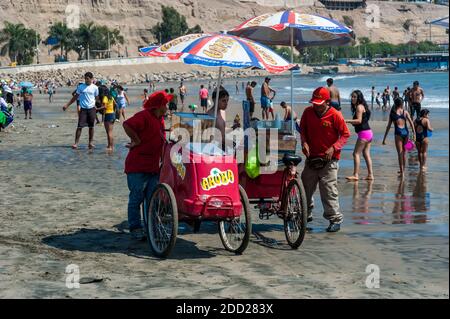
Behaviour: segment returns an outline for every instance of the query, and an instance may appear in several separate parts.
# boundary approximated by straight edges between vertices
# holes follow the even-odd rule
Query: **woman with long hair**
[[[359,176],[361,157],[361,153],[362,153],[366,163],[368,174],[365,180],[372,180],[374,179],[372,167],[372,162],[370,154],[370,148],[373,137],[373,133],[369,125],[369,121],[371,114],[371,112],[365,99],[362,92],[359,90],[354,90],[351,95],[351,109],[353,116],[353,120],[347,120],[346,122],[353,125],[358,137],[353,153],[354,163],[354,168],[353,175],[346,177],[349,180],[359,180]]]
[[[430,113],[428,109],[422,109],[419,114],[418,118],[414,122],[416,134],[416,146],[418,151],[418,155],[420,166],[420,171],[425,171],[426,169],[425,163],[426,164],[428,144],[433,130],[429,118],[429,113]]]
[[[399,172],[399,177],[404,178],[404,171],[406,164],[406,152],[405,145],[408,141],[409,137],[409,132],[408,128],[407,123],[408,122],[413,133],[412,137],[415,137],[415,129],[410,114],[404,108],[404,102],[402,98],[399,97],[394,100],[394,104],[391,110],[388,123],[382,144],[386,146],[386,138],[389,131],[393,122],[395,130],[394,132],[395,136],[395,142],[396,148],[398,155],[398,160],[400,169]]]
[[[117,107],[117,104],[110,91],[103,97],[103,98],[101,107],[96,110],[102,111],[103,109],[105,115],[104,118],[104,125],[107,136],[107,146],[106,150],[111,153],[114,149],[113,127],[116,117],[115,111]]]

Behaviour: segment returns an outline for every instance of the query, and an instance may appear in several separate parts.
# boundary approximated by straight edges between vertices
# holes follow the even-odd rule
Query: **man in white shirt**
[[[77,149],[83,126],[89,128],[89,141],[88,148],[90,149],[94,148],[93,142],[94,132],[94,127],[96,119],[96,108],[95,106],[96,100],[99,100],[99,91],[97,86],[93,84],[93,75],[91,72],[87,72],[84,76],[85,80],[85,83],[78,86],[75,93],[67,104],[63,106],[63,111],[66,111],[68,107],[78,99],[80,108],[78,124],[75,137],[75,144],[71,146],[73,149]]]

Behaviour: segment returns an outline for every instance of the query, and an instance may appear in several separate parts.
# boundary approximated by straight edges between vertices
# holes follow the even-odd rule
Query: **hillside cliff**
[[[121,47],[116,47],[113,56],[119,53],[123,55],[136,56],[138,47],[155,41],[149,29],[161,20],[161,4],[170,5],[186,16],[189,26],[200,25],[204,31],[217,31],[229,29],[254,16],[264,13],[282,10],[283,6],[267,5],[278,1],[253,0],[112,0],[0,0],[0,28],[3,27],[3,22],[8,21],[16,23],[20,22],[36,30],[45,38],[50,24],[59,21],[66,21],[67,17],[66,10],[70,4],[69,9],[78,8],[81,23],[94,21],[98,24],[120,29],[125,38],[125,44]],[[342,22],[350,17],[353,21],[353,26],[357,37],[368,37],[375,41],[383,40],[393,43],[399,43],[411,40],[421,41],[429,38],[429,28],[424,22],[428,19],[434,19],[448,15],[448,7],[439,5],[378,1],[367,1],[367,5],[377,5],[380,10],[380,27],[369,29],[366,24],[369,15],[364,8],[351,11],[344,11],[328,10],[318,1],[311,1],[312,5],[304,5],[294,8],[299,11],[327,16]],[[432,41],[447,42],[444,29],[432,28]],[[48,52],[48,47],[40,45],[41,63],[52,62],[53,58]],[[408,31],[402,26],[408,18],[413,23]],[[9,61],[5,58],[0,58],[4,65]],[[306,1],[297,1],[302,4]]]

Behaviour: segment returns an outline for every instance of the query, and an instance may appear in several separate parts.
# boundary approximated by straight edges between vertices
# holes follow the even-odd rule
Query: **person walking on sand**
[[[413,122],[409,113],[404,108],[404,103],[401,98],[397,98],[394,102],[394,104],[391,110],[388,123],[385,134],[383,140],[382,145],[386,145],[386,138],[389,131],[393,122],[395,130],[394,132],[395,136],[395,144],[398,156],[399,167],[400,169],[398,173],[400,178],[404,179],[404,172],[406,164],[406,152],[405,145],[408,141],[409,137],[409,132],[407,124],[407,121],[413,131],[413,136],[415,136],[415,131],[414,127]]]
[[[411,104],[411,111],[412,111],[411,115],[414,119],[414,115],[415,113],[418,118],[421,110],[421,104],[424,98],[424,93],[423,89],[419,86],[419,82],[414,80],[413,85],[413,86],[410,92],[409,100]]]
[[[109,93],[103,97],[101,109],[104,111],[104,125],[107,136],[107,146],[106,151],[113,152],[114,148],[113,127],[115,122],[115,110],[117,106],[116,100],[112,97],[111,93],[107,92]]]
[[[343,147],[349,138],[350,134],[342,114],[334,108],[330,106],[331,97],[328,89],[324,87],[319,87],[314,92],[310,101],[312,105],[306,108],[302,114],[300,126],[302,131],[300,131],[302,150],[307,159],[301,177],[305,190],[307,202],[308,214],[308,222],[312,221],[312,211],[314,206],[313,195],[319,183],[319,186],[321,199],[324,210],[323,217],[329,221],[327,232],[336,232],[340,230],[340,226],[343,221],[343,216],[340,210],[337,182],[340,154]]]
[[[90,71],[84,74],[85,83],[79,85],[75,93],[69,102],[63,106],[63,111],[66,111],[70,105],[74,103],[79,98],[80,108],[78,123],[75,135],[75,142],[72,146],[73,149],[77,149],[82,130],[85,126],[89,128],[89,139],[88,148],[92,150],[95,146],[93,144],[94,133],[94,129],[96,118],[96,103],[99,99],[99,90],[97,86],[93,82],[93,75]]]
[[[120,85],[117,88],[117,95],[115,99],[117,106],[119,119],[118,117],[119,122],[121,117],[125,120],[126,120],[125,110],[130,104],[130,102],[128,96],[125,92],[124,88]]]
[[[29,88],[23,88],[22,92],[22,96],[24,104],[25,119],[30,118],[28,119],[32,119],[32,105],[33,97],[32,90]]]
[[[182,105],[182,110],[184,110],[184,103],[187,92],[187,89],[182,80],[180,83],[180,84],[179,88],[178,88],[180,100]]]
[[[202,106],[203,113],[205,113],[207,112],[208,102],[209,93],[207,89],[203,86],[205,85],[201,85],[200,88],[199,94],[200,102],[201,108]]]
[[[415,129],[416,135],[416,146],[418,151],[418,155],[420,166],[420,171],[426,171],[426,166],[427,152],[429,141],[429,137],[431,137],[433,130],[430,122],[429,115],[430,111],[427,109],[422,109],[418,117],[414,122]]]
[[[373,133],[369,125],[369,121],[371,113],[363,94],[360,90],[354,90],[351,95],[351,111],[353,115],[353,119],[345,122],[353,125],[358,137],[353,153],[354,167],[353,175],[345,178],[348,180],[355,181],[359,180],[359,176],[361,157],[362,152],[366,163],[368,174],[365,180],[373,180],[374,178],[372,167],[372,162],[370,154],[370,148],[373,137]]]
[[[171,117],[173,113],[177,111],[178,96],[177,95],[175,92],[174,88],[170,88],[169,90],[169,94],[172,95],[172,98],[170,102],[169,103],[169,113],[170,117]]]
[[[130,139],[130,143],[126,144],[129,151],[125,161],[125,170],[129,192],[128,209],[128,221],[130,233],[134,239],[139,240],[145,239],[145,235],[142,228],[141,217],[141,205],[146,197],[148,200],[159,181],[160,163],[165,137],[165,131],[164,116],[167,111],[167,104],[172,100],[172,95],[168,94],[163,91],[156,91],[150,95],[143,107],[144,109],[125,121],[123,127],[126,134]]]
[[[332,78],[328,78],[326,81],[330,95],[331,100],[330,102],[330,106],[334,107],[335,109],[339,111],[341,110],[341,106],[340,93],[338,88],[334,85],[334,81]]]
[[[52,103],[53,101],[54,90],[54,86],[53,83],[50,83],[48,87],[47,94],[48,92],[49,98],[49,103]]]
[[[264,83],[262,84],[261,91],[261,98],[262,118],[264,120],[268,120],[269,118],[268,112],[269,110],[270,104],[273,100],[276,94],[275,90],[271,88],[269,84],[271,80],[269,77],[266,77]],[[272,97],[270,97],[270,93],[274,93]]]

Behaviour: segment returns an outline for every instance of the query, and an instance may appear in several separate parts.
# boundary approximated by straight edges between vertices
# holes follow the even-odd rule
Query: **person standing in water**
[[[421,110],[421,105],[422,101],[424,98],[424,93],[423,89],[419,86],[419,82],[418,81],[414,81],[413,83],[413,87],[410,91],[410,95],[409,100],[411,104],[411,114],[414,119],[414,115],[415,113],[418,118]]]
[[[115,99],[114,99],[109,91],[106,96],[103,96],[101,109],[104,111],[104,125],[107,136],[107,146],[106,150],[111,153],[114,149],[113,127],[116,119],[115,109],[117,108],[117,104]]]
[[[353,125],[358,136],[353,153],[354,163],[354,168],[353,175],[345,178],[348,180],[359,180],[359,176],[361,157],[361,152],[366,162],[368,173],[366,180],[373,180],[374,178],[372,167],[372,162],[370,154],[370,148],[373,137],[373,133],[369,125],[369,121],[371,113],[363,94],[360,90],[354,90],[351,95],[351,111],[353,115],[353,120],[347,120],[345,122]]]
[[[187,89],[182,80],[180,83],[180,84],[179,88],[178,88],[180,100],[181,100],[182,108],[183,111],[184,109],[184,105],[185,97],[187,93]]]
[[[69,102],[63,106],[63,111],[66,111],[69,106],[73,103],[79,99],[80,105],[79,119],[75,136],[75,142],[72,146],[73,149],[77,149],[83,126],[89,128],[89,141],[88,148],[93,149],[94,128],[96,119],[96,100],[99,100],[99,90],[97,86],[93,82],[93,75],[91,72],[87,72],[84,76],[85,80],[85,83],[80,84]]]
[[[429,115],[430,111],[427,109],[422,109],[418,117],[414,122],[415,129],[416,133],[416,146],[418,151],[418,155],[420,166],[420,171],[426,171],[426,167],[427,151],[429,142],[429,138],[431,136],[433,129],[429,119]]]
[[[382,144],[386,146],[386,138],[389,131],[393,122],[395,129],[394,133],[395,135],[395,144],[398,156],[399,168],[399,177],[403,179],[404,177],[404,172],[406,164],[406,152],[405,145],[408,141],[409,137],[409,132],[407,124],[407,121],[413,131],[413,136],[415,136],[415,131],[412,119],[408,111],[404,110],[404,101],[400,98],[394,99],[394,104],[391,110],[388,123]]]
[[[340,93],[338,89],[334,84],[334,80],[332,78],[328,78],[326,82],[329,90],[331,99],[330,106],[334,107],[335,109],[339,111],[341,110],[341,106]]]

